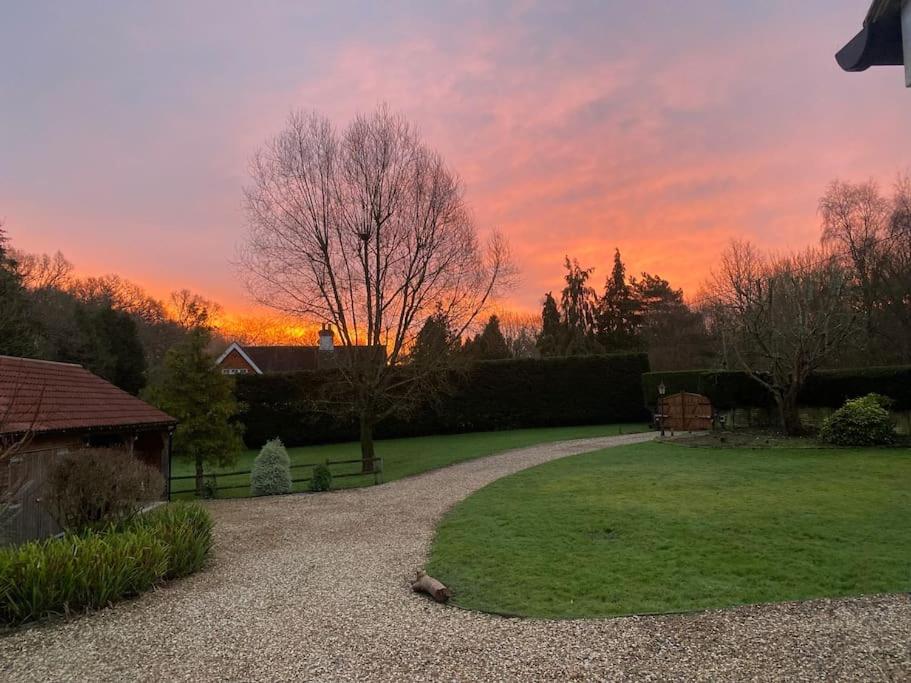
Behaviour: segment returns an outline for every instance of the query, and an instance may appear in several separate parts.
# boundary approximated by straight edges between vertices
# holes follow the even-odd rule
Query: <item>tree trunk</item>
[[[374,472],[374,460],[375,456],[373,432],[374,425],[371,417],[369,413],[365,411],[360,417],[360,440],[362,459],[362,473],[368,474]]]
[[[195,459],[195,477],[196,493],[197,497],[202,498],[203,494],[204,473],[203,470],[203,459],[201,455],[197,455]]]
[[[429,576],[424,571],[418,571],[415,582],[412,582],[412,589],[416,592],[423,592],[428,594],[437,602],[446,603],[452,595],[452,591],[439,581]]]
[[[789,389],[775,397],[778,405],[782,427],[786,435],[791,436],[797,436],[803,433],[803,429],[799,414],[797,397],[798,391],[795,389]]]

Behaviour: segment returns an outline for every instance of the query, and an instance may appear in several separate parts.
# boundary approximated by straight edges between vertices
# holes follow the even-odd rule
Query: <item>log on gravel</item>
[[[452,591],[439,581],[422,571],[418,571],[416,579],[412,584],[412,589],[416,592],[424,592],[431,596],[436,602],[443,603],[447,602],[452,595]]]

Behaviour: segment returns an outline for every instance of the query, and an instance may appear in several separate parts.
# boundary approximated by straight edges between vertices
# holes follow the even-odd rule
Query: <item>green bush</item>
[[[477,362],[464,373],[454,373],[449,383],[450,391],[418,407],[407,416],[387,418],[376,427],[377,438],[399,438],[425,435],[524,428],[643,421],[649,419],[641,401],[641,377],[648,369],[647,355],[628,353],[595,356],[487,361]],[[338,380],[333,371],[312,371],[277,375],[243,375],[237,377],[236,392],[242,411],[239,418],[245,425],[245,439],[252,448],[277,434],[285,444],[294,446],[355,440],[360,437],[355,416],[340,417],[317,409],[313,402],[322,395],[325,386]]]
[[[145,515],[137,516],[101,532],[92,530],[0,549],[0,624],[15,625],[55,615],[66,615],[106,606],[118,600],[140,594],[166,579],[184,575],[200,569],[211,550],[212,520],[208,513],[197,504],[176,504],[161,507]]]
[[[167,570],[167,547],[148,529],[136,529],[117,533],[85,532],[48,540],[31,542],[0,551],[0,622],[10,625],[31,621],[55,614],[70,614],[105,606],[116,600],[146,591],[157,583]]]
[[[290,459],[286,450],[280,439],[276,438],[266,442],[255,459],[250,476],[251,484],[251,495],[255,496],[268,495],[276,495],[290,493],[292,489],[292,483],[290,469]]]
[[[889,413],[886,407],[888,399],[880,395],[871,393],[863,397],[849,400],[840,408],[825,420],[819,434],[821,441],[842,446],[866,446],[890,444],[895,440],[895,434]]]
[[[314,466],[311,481],[311,491],[318,492],[331,490],[332,486],[332,475],[328,466],[322,464]]]
[[[197,503],[178,502],[161,506],[144,515],[134,518],[130,527],[147,529],[164,542],[168,551],[168,567],[164,579],[178,578],[194,573],[202,568],[210,555],[213,543],[213,520],[208,511]]]
[[[50,510],[62,528],[75,531],[92,528],[96,529],[129,518],[151,501],[160,500],[165,488],[164,480],[159,471],[147,465],[124,450],[109,448],[86,448],[73,451],[54,461],[49,471],[47,497]]]

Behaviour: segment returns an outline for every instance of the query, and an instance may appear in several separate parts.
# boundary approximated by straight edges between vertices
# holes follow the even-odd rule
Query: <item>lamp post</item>
[[[663,419],[663,398],[666,392],[666,387],[662,380],[658,387],[659,398],[658,405],[658,417],[660,433],[661,438],[665,436],[664,426]]]

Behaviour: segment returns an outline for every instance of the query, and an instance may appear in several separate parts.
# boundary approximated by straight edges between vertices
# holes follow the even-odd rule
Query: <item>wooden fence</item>
[[[330,469],[333,480],[352,477],[368,477],[372,476],[374,485],[382,483],[383,467],[383,458],[374,458],[374,469],[373,473],[353,472],[333,472],[332,468],[336,466],[362,464],[362,459],[342,460],[326,460],[322,463],[302,464],[292,464],[290,468],[292,472],[292,487],[296,484],[306,484],[312,481],[312,471],[316,466],[324,465]],[[249,477],[253,470],[239,470],[238,471],[207,473],[203,475],[206,483],[206,490],[216,493],[222,491],[245,489],[249,492],[250,486]],[[170,481],[169,494],[172,499],[175,494],[195,494],[195,474],[191,475],[171,476]],[[219,486],[217,480],[238,476],[247,476],[246,483]],[[191,488],[174,489],[174,482],[192,482]],[[295,473],[300,470],[310,470],[310,476],[294,478]]]

